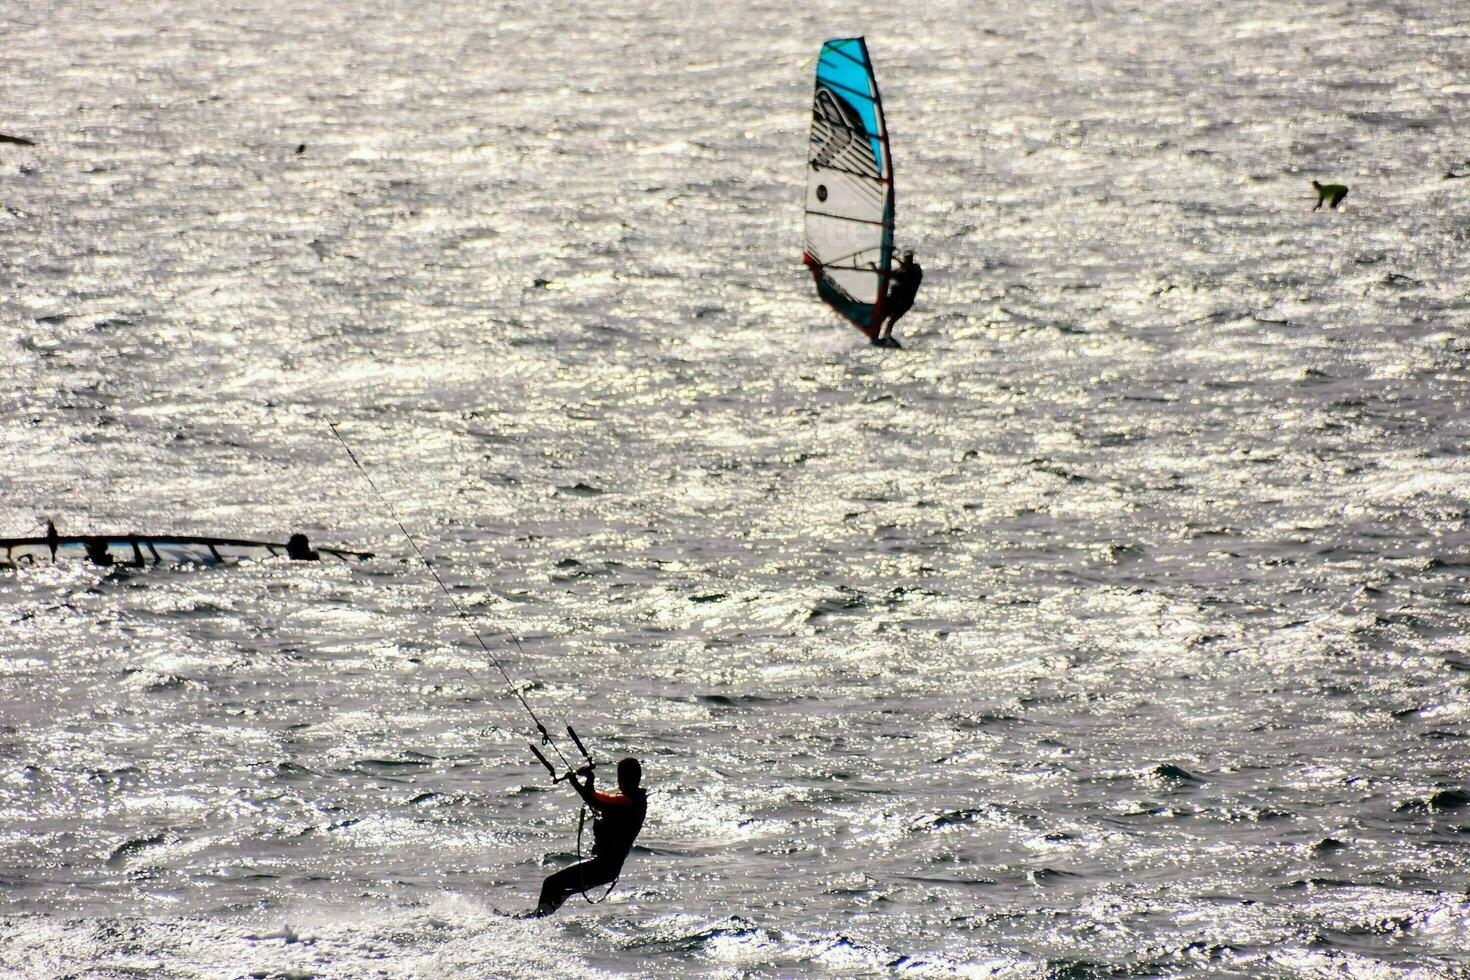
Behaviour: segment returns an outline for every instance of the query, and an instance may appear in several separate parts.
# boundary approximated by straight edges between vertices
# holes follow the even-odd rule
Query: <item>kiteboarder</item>
[[[615,882],[644,822],[647,808],[647,793],[641,787],[642,768],[638,759],[626,757],[617,764],[619,794],[596,792],[593,771],[588,767],[567,775],[567,779],[594,815],[593,842],[590,859],[563,869],[549,876],[543,883],[534,917],[546,916],[555,911],[572,895]],[[578,780],[578,775],[585,776],[585,783]]]
[[[872,341],[875,346],[897,348],[901,345],[892,336],[892,330],[895,324],[912,306],[923,277],[922,268],[914,259],[912,250],[904,250],[900,262],[890,275],[890,280],[879,332]]]

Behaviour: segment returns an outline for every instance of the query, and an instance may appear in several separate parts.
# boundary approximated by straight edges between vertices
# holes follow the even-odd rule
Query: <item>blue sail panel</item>
[[[819,85],[825,84],[846,96],[862,121],[864,130],[868,133],[874,160],[881,163],[884,156],[882,145],[882,122],[879,117],[880,107],[876,85],[864,40],[860,37],[827,41],[818,60],[817,81]]]

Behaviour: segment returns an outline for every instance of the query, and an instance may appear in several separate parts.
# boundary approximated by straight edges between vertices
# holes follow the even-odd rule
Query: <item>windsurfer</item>
[[[553,913],[572,895],[615,882],[644,822],[647,808],[647,793],[641,787],[642,766],[637,759],[628,756],[617,764],[618,794],[596,792],[592,769],[585,768],[566,777],[594,816],[592,849],[590,859],[563,869],[549,876],[543,883],[537,908],[531,915],[538,917]],[[578,774],[585,776],[585,782],[579,781]]]
[[[891,274],[878,335],[873,338],[873,345],[896,348],[900,346],[892,336],[892,331],[895,324],[912,306],[923,277],[922,268],[914,259],[912,250],[904,250],[898,265]]]

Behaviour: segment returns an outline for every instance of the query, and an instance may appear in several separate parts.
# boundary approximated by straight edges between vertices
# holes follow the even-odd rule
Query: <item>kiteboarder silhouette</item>
[[[642,766],[636,758],[626,757],[617,764],[618,794],[596,792],[593,771],[590,765],[561,777],[571,784],[593,816],[593,844],[590,858],[553,873],[543,882],[537,906],[531,917],[546,916],[557,910],[571,896],[605,885],[613,886],[619,877],[624,863],[643,825],[647,810],[647,793],[642,787]]]

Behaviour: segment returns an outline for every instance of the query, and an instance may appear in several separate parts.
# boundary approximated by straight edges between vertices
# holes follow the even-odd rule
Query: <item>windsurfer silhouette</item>
[[[637,758],[626,757],[617,764],[618,794],[596,792],[592,769],[584,768],[566,777],[594,816],[591,858],[558,871],[544,881],[533,917],[545,916],[555,911],[572,895],[615,882],[644,822],[647,808],[647,794],[641,787],[642,768]],[[579,774],[585,777],[585,783],[578,780]]]
[[[899,348],[900,344],[892,335],[893,326],[912,306],[923,277],[922,268],[914,259],[912,250],[904,250],[900,262],[890,275],[890,281],[878,333],[872,340],[874,347]]]

